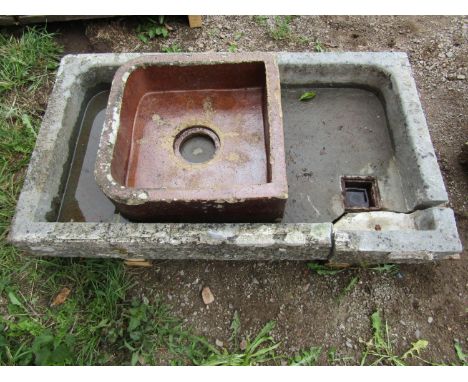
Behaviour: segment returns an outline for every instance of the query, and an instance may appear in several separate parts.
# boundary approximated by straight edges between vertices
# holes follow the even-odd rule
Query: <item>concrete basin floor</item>
[[[377,181],[381,199],[381,209],[402,212],[407,212],[403,195],[401,180],[395,161],[393,146],[388,129],[384,107],[379,99],[373,92],[358,88],[340,88],[286,87],[282,86],[283,119],[285,135],[285,146],[289,191],[289,196],[283,222],[333,222],[345,212],[343,202],[341,176],[373,176]],[[297,101],[302,94],[313,89],[317,95],[314,99],[306,102]]]

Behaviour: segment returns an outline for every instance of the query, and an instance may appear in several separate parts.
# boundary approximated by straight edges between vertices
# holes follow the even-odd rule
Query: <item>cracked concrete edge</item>
[[[48,256],[79,257],[113,257],[127,259],[141,258],[152,259],[194,259],[219,260],[325,260],[329,257],[332,237],[332,223],[264,224],[176,224],[155,224],[141,223],[137,224],[113,223],[34,223],[21,227],[16,227],[16,232],[11,238],[12,243],[29,254]]]
[[[420,210],[407,214],[380,211],[355,214],[347,214],[334,224],[333,231],[333,250],[329,262],[336,263],[365,264],[390,263],[411,263],[433,261],[448,259],[458,259],[462,250],[462,246],[458,234],[454,214],[451,209],[442,207],[433,207],[424,210]],[[370,230],[369,225],[375,225],[376,229]]]
[[[407,54],[402,52],[350,52],[334,53],[280,53],[277,60],[280,68],[281,83],[287,85],[321,84],[326,86],[330,84],[347,86],[354,85],[367,86],[377,92],[383,100],[390,126],[390,132],[403,184],[407,191],[405,196],[408,210],[447,204],[448,197],[432,143]]]

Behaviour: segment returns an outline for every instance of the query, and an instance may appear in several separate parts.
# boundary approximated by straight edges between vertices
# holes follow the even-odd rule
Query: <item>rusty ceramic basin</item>
[[[97,183],[125,217],[138,221],[197,222],[253,222],[276,221],[282,218],[287,197],[287,192],[279,76],[274,56],[267,54],[218,54],[146,56],[127,62],[116,72],[112,85],[95,171]]]

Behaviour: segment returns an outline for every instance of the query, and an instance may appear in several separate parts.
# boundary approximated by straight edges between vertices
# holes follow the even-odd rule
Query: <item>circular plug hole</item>
[[[192,126],[182,131],[175,140],[175,151],[181,155],[183,159],[190,163],[204,163],[209,161],[214,157],[219,146],[219,137],[210,129],[203,126]]]

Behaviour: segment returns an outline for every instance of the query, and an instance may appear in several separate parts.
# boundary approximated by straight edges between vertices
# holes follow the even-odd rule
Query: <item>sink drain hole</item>
[[[358,177],[344,176],[342,179],[342,189],[344,198],[345,210],[350,211],[361,211],[376,210],[380,209],[380,197],[377,182],[374,177]]]
[[[192,126],[182,131],[177,137],[176,136],[174,147],[175,152],[185,160],[190,163],[204,163],[210,161],[215,155],[220,145],[219,137],[217,135],[214,131],[204,126]]]

